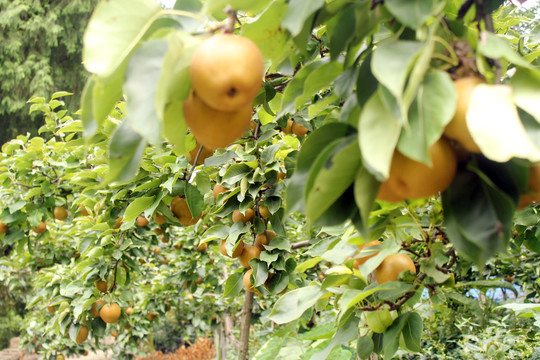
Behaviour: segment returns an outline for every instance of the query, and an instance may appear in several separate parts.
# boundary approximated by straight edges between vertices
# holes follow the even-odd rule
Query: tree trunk
[[[246,291],[243,304],[242,315],[240,342],[239,360],[249,360],[249,344],[250,330],[252,310],[253,300],[253,293],[249,291]]]

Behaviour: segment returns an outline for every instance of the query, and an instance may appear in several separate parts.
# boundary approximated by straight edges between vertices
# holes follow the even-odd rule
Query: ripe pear
[[[54,208],[53,213],[55,219],[63,221],[63,220],[67,219],[68,215],[68,212],[66,208],[62,206],[58,206]]]
[[[529,192],[525,194],[521,195],[519,205],[520,210],[525,207],[529,204],[535,202],[540,202],[540,164],[536,164],[538,165],[534,165],[530,168],[529,177],[529,184],[528,186]]]
[[[255,258],[259,258],[261,253],[261,251],[255,246],[249,245],[245,245],[243,250],[239,258],[239,260],[241,264],[244,268],[250,269],[251,267],[249,263],[249,261]]]
[[[198,143],[211,150],[226,147],[241,137],[244,132],[248,129],[252,114],[252,108],[251,104],[247,104],[235,111],[227,112],[217,110],[205,104],[193,90],[188,99],[184,102],[183,109],[185,121],[191,132],[196,139]]]
[[[243,277],[243,283],[246,290],[251,292],[255,292],[257,291],[254,286],[251,282],[252,269],[248,269],[250,270],[247,270]]]
[[[193,55],[190,70],[191,81],[194,89],[208,106],[216,110],[230,112],[237,111],[251,105],[253,100],[262,86],[264,71],[263,57],[256,44],[244,37],[230,34],[217,34],[203,41],[195,51]],[[249,126],[249,122],[244,131]]]
[[[286,134],[291,134],[293,133],[292,128],[295,123],[292,119],[289,119],[288,118],[286,127],[282,128],[283,133]]]
[[[142,227],[147,226],[149,222],[147,218],[143,215],[139,215],[136,219],[137,226]]]
[[[41,221],[38,225],[37,227],[32,229],[35,233],[40,234],[44,233],[47,229],[47,225],[45,221]]]
[[[166,217],[159,213],[156,213],[153,218],[157,225],[162,225],[166,223]]]
[[[295,122],[294,122],[291,129],[294,134],[298,137],[302,137],[306,135],[309,130],[305,127]]]
[[[234,223],[238,222],[242,222],[245,224],[254,220],[255,216],[255,212],[253,209],[249,208],[245,211],[245,214],[242,214],[242,212],[238,210],[233,211],[232,219]]]
[[[6,224],[4,222],[0,221],[0,234],[5,234],[7,232],[8,228]]]
[[[236,258],[240,256],[244,248],[245,243],[241,240],[237,245],[233,252],[232,256],[231,256],[227,253],[226,246],[226,240],[222,240],[220,244],[220,252],[225,256],[233,258]]]
[[[215,199],[216,198],[217,200],[218,195],[225,192],[229,190],[225,187],[219,184],[216,184],[213,189],[213,194]]]
[[[194,162],[196,157],[199,151],[201,145],[197,143],[195,147],[189,152],[188,156],[188,160],[190,164],[195,166],[204,164],[205,159],[213,155],[213,150],[211,150],[203,146],[198,158],[197,157],[197,161],[196,165]]]
[[[380,252],[377,251],[373,253],[373,254],[357,258],[354,260],[353,267],[354,268],[358,269],[358,267],[366,262],[366,261],[375,256]],[[377,240],[364,244],[358,246],[358,247],[360,251],[367,247],[377,246],[381,244],[378,240]]]
[[[466,120],[467,111],[468,111],[472,94],[477,85],[484,83],[484,81],[477,77],[464,77],[453,82],[457,92],[457,100],[456,111],[452,119],[446,126],[443,134],[448,138],[454,140],[467,150],[474,153],[481,153],[480,149],[472,137],[469,131]]]
[[[404,271],[410,271],[416,274],[416,269],[415,265],[413,261],[408,255],[404,254],[394,254],[386,257],[379,266],[375,269],[373,273],[376,280],[379,284],[382,284],[389,281],[397,281],[400,273]]]
[[[177,196],[172,200],[170,207],[173,213],[179,220],[184,226],[194,225],[200,219],[202,212],[194,218],[193,217],[189,208],[185,197]]]
[[[429,197],[445,190],[451,183],[457,171],[457,161],[456,156],[448,143],[445,139],[441,138],[431,146],[429,151],[432,163],[431,167],[423,163],[411,159],[402,154],[397,149],[394,153],[391,164],[389,177],[381,186],[382,191],[378,197],[384,200],[391,199],[392,194],[395,194],[394,199],[411,199]]]
[[[264,246],[262,245],[268,245],[272,239],[276,237],[276,233],[272,230],[266,230],[266,231],[260,234],[256,235],[255,240],[255,246],[262,251],[265,250]]]

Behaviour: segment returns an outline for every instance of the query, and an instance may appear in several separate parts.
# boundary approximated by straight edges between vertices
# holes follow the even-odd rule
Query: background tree
[[[90,15],[98,0],[64,0],[60,1],[0,0],[0,41],[2,45],[0,49],[0,121],[3,130],[0,135],[0,142],[3,143],[19,134],[29,132],[36,134],[42,119],[36,119],[37,113],[29,117],[26,100],[33,95],[49,97],[57,88],[80,94],[86,80],[87,75],[82,65],[82,36]],[[79,96],[66,98],[65,105],[74,112],[79,106]]]

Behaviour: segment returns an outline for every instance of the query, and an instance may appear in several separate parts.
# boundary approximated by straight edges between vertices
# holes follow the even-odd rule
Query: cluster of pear
[[[246,290],[258,293],[251,280],[252,272],[250,261],[255,258],[260,258],[261,252],[266,250],[264,246],[269,244],[276,236],[275,232],[268,229],[255,236],[254,245],[245,244],[243,240],[238,241],[234,249],[232,254],[228,254],[226,247],[226,239],[222,240],[220,244],[220,252],[225,256],[232,258],[237,258],[242,266],[247,270],[244,275],[243,282]],[[233,210],[232,219],[234,223],[242,222],[243,224],[251,223],[255,220],[256,214],[255,209],[249,208],[243,213],[239,210]],[[271,213],[265,205],[258,205],[258,211],[262,220],[266,222]],[[229,190],[220,184],[215,184],[213,191],[215,199],[221,194]]]
[[[197,142],[209,151],[219,148],[226,147],[238,139],[249,127],[253,109],[253,101],[262,85],[264,73],[263,57],[256,44],[244,37],[231,34],[216,34],[203,41],[195,51],[192,58],[190,69],[192,88],[188,98],[184,103],[183,108],[184,118],[186,123]]]
[[[69,213],[67,208],[64,206],[56,206],[53,210],[53,216],[55,220],[65,221],[68,217]],[[31,229],[37,234],[41,234],[47,231],[47,220],[41,220],[37,226]],[[0,234],[5,234],[8,230],[8,225],[2,221],[0,221]],[[79,208],[78,212],[83,216],[88,216],[89,214],[82,204],[79,204]]]
[[[471,153],[481,153],[480,149],[472,137],[467,124],[467,114],[473,92],[478,85],[484,83],[482,79],[475,77],[464,77],[453,82],[457,93],[457,104],[454,116],[444,129],[443,136],[432,145],[429,150],[432,166],[411,159],[401,153],[396,149],[392,158],[389,176],[381,185],[378,195],[378,199],[393,202],[397,202],[407,199],[423,198],[435,195],[445,190],[451,183],[457,171],[458,158],[456,154],[455,148]],[[531,167],[529,183],[530,193],[523,195],[520,201],[520,208],[532,202],[540,201],[540,165]],[[449,143],[453,142],[454,146]]]
[[[416,274],[416,267],[412,259],[407,254],[394,254],[392,255],[386,256],[379,266],[373,271],[374,278],[380,285],[389,281],[397,281],[400,273],[404,271],[409,271]],[[354,260],[353,267],[357,269],[368,260],[378,254],[378,251],[373,251],[373,253],[362,257],[359,257]],[[382,244],[377,240],[364,244],[358,245],[359,251]]]

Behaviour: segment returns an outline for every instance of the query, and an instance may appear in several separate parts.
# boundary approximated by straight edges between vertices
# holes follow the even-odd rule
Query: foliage
[[[476,339],[470,332],[489,324],[504,324],[509,315],[494,316],[496,303],[487,294],[494,289],[530,299],[536,295],[535,262],[518,263],[538,252],[538,205],[517,212],[520,197],[527,192],[530,167],[540,159],[537,131],[540,115],[536,101],[539,91],[538,46],[503,22],[515,8],[502,2],[420,1],[333,1],[269,0],[254,2],[232,1],[241,25],[235,31],[257,43],[266,60],[267,76],[254,104],[253,123],[238,142],[217,150],[200,165],[187,159],[197,143],[186,128],[181,108],[191,89],[188,71],[192,52],[202,40],[201,29],[226,19],[222,1],[178,2],[173,10],[165,10],[150,0],[112,0],[99,2],[86,30],[83,60],[91,75],[84,90],[80,120],[62,109],[65,92],[31,99],[31,110],[45,113],[44,138],[20,136],[2,146],[0,184],[3,209],[1,220],[9,227],[1,242],[15,272],[26,269],[34,273],[24,344],[47,356],[78,353],[90,347],[111,348],[118,359],[153,351],[154,330],[173,320],[183,329],[184,340],[214,333],[221,344],[235,335],[242,319],[258,324],[251,355],[243,355],[247,339],[229,341],[243,358],[305,359],[390,357],[422,353],[427,346],[438,349],[446,334],[437,329],[453,312],[463,334],[445,327],[456,339],[450,344],[463,353],[480,349],[489,357],[505,352],[527,356],[531,351],[520,323],[514,345],[501,340],[502,332],[489,327]],[[418,163],[431,164],[430,147],[439,140],[455,112],[457,95],[452,80],[472,73],[494,84],[479,86],[470,117],[481,153],[460,152],[455,178],[442,194],[394,202],[376,200],[379,188],[392,173],[391,163],[395,150]],[[249,293],[242,300],[244,267],[235,259],[216,254],[223,239],[229,255],[241,241],[248,244],[268,229],[278,234],[249,265],[257,292],[252,308]],[[397,281],[375,282],[372,273],[389,255],[404,253],[414,261],[415,271],[402,272]],[[130,315],[123,311],[118,323],[108,325],[89,311],[98,299],[134,309]],[[202,214],[194,225],[182,226],[170,204],[184,195],[190,214]],[[92,340],[79,345],[74,341],[82,323],[90,329]],[[233,213],[250,209],[256,214],[252,222],[233,222]],[[53,220],[53,208],[66,205],[70,215],[67,220]],[[289,119],[309,131],[306,136],[287,133]],[[98,340],[112,331],[116,342],[106,346]],[[109,291],[99,292],[93,282],[105,279]],[[513,257],[488,260],[510,247]],[[160,227],[150,218],[159,213],[168,220]],[[48,230],[40,235],[32,229],[45,220]],[[216,183],[228,189],[215,197],[211,192]],[[359,251],[359,247],[376,239],[382,244]],[[135,220],[142,215],[151,223],[139,227]],[[356,268],[355,260],[373,255]],[[487,338],[501,343],[490,347]]]
[[[0,119],[3,129],[0,139],[2,143],[21,133],[30,132],[35,135],[40,121],[34,116],[28,117],[26,102],[31,95],[49,97],[53,90],[60,88],[80,93],[87,76],[81,64],[82,52],[82,36],[91,12],[98,0],[87,1],[77,0],[51,2],[47,1],[12,0],[1,0],[0,5],[0,30],[1,35],[0,62],[2,66],[0,70]],[[67,107],[72,110],[79,108],[79,97],[65,98]]]

